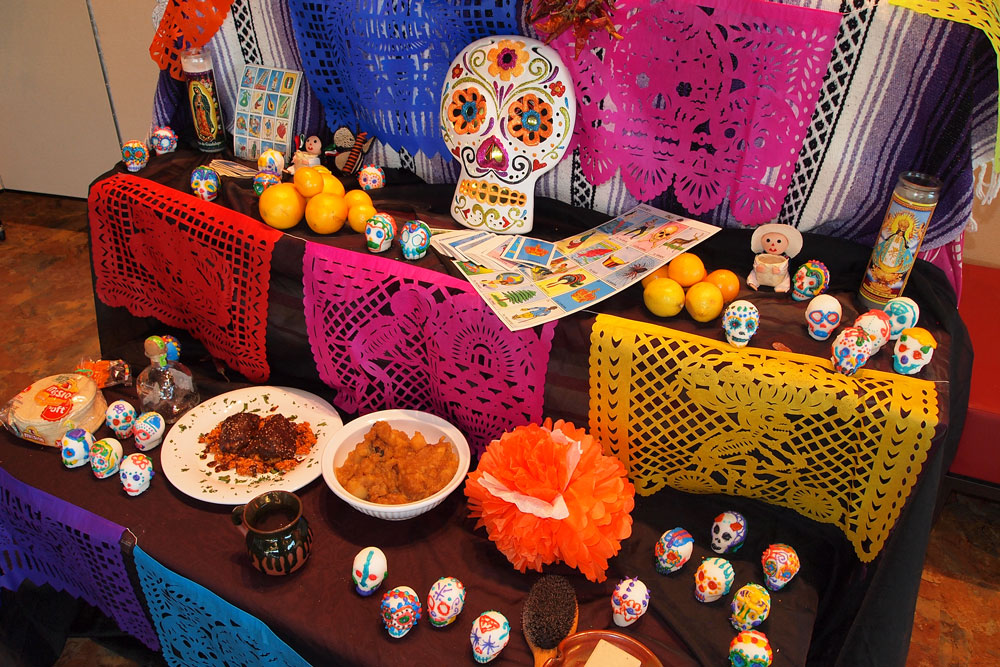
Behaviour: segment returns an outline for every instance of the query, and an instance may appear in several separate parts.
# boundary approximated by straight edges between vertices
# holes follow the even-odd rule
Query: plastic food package
[[[78,364],[74,372],[90,377],[101,389],[112,386],[123,384],[129,384],[133,381],[130,366],[124,360],[98,360],[82,359]]]
[[[69,429],[80,428],[92,433],[103,425],[107,406],[106,400],[93,379],[79,373],[69,373],[46,377],[36,381],[0,408],[0,424],[19,437],[45,446],[60,447],[59,440]]]

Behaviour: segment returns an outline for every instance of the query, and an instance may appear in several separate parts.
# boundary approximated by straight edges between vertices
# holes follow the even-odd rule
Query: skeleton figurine
[[[791,283],[788,269],[789,259],[794,257],[801,251],[803,243],[801,233],[790,225],[772,223],[763,225],[755,230],[751,239],[751,249],[757,253],[752,270],[747,279],[748,286],[755,290],[761,285],[773,287],[775,292],[783,293],[789,291]]]
[[[716,517],[713,523],[711,534],[711,544],[713,551],[720,554],[737,551],[743,544],[746,537],[747,525],[743,516],[737,512],[727,511]]]

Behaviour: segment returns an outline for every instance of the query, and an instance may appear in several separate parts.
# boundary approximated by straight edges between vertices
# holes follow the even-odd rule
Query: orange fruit
[[[722,292],[724,300],[727,304],[735,299],[739,292],[740,288],[740,282],[738,277],[734,272],[727,269],[718,269],[708,274],[704,280],[716,285]]]
[[[660,317],[671,317],[678,314],[683,308],[685,304],[685,294],[683,288],[673,279],[662,277],[652,281],[644,287],[643,296],[644,303],[650,312]]]
[[[707,273],[703,264],[700,258],[694,254],[685,252],[673,258],[668,265],[668,277],[676,281],[683,287],[687,288],[704,279]]]
[[[378,213],[373,206],[362,203],[354,206],[350,207],[348,214],[348,224],[353,231],[364,234],[365,232],[367,220]]]
[[[687,291],[685,299],[685,307],[693,319],[699,322],[708,322],[716,318],[721,314],[724,304],[723,294],[721,289],[713,283],[702,281],[694,284]]]
[[[371,198],[365,191],[358,189],[350,190],[344,195],[349,207],[352,208],[357,204],[365,204],[369,206],[373,206]]]
[[[308,202],[305,209],[305,219],[310,229],[319,234],[331,234],[340,230],[347,219],[348,213],[347,205],[342,196],[329,193],[321,193],[312,197]]]
[[[277,229],[288,229],[295,226],[302,218],[305,210],[306,200],[298,191],[293,183],[279,183],[268,188],[262,193],[259,199],[259,211],[264,222]]]
[[[324,185],[322,174],[311,167],[301,167],[295,170],[293,178],[293,182],[299,193],[305,197],[312,197],[322,192]]]
[[[655,279],[660,278],[668,278],[668,266],[664,265],[641,279],[641,283],[644,288]]]
[[[316,171],[322,174],[332,175],[332,173],[326,166],[320,165],[311,167]]]
[[[324,183],[322,192],[336,195],[342,197],[345,193],[345,188],[339,179],[329,173],[322,173],[321,175]]]

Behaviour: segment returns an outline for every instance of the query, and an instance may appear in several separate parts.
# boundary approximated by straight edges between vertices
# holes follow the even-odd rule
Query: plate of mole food
[[[323,449],[343,423],[335,408],[315,394],[292,388],[271,386],[255,386],[232,391],[205,401],[183,415],[169,430],[162,447],[161,470],[172,485],[186,495],[215,504],[230,505],[242,504],[263,493],[274,490],[297,491],[321,476]]]

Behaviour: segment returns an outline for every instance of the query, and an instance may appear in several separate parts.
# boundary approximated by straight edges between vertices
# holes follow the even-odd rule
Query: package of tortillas
[[[68,373],[46,377],[35,382],[0,408],[0,424],[21,438],[46,446],[59,447],[61,438],[69,429],[82,428],[93,434],[104,423],[107,406],[105,398],[93,380],[82,374]]]

